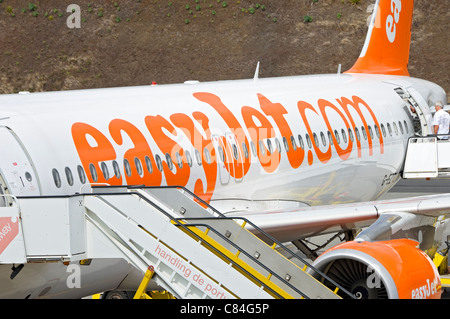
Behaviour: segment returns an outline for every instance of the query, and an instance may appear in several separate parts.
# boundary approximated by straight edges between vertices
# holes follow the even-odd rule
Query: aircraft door
[[[407,90],[410,95],[408,101],[415,107],[418,114],[419,114],[420,124],[421,122],[422,135],[425,136],[430,134],[434,134],[432,130],[432,115],[429,107],[427,102],[423,98],[421,94],[415,89],[410,86]]]
[[[0,150],[0,189],[3,194],[2,197],[7,193],[17,196],[36,196],[40,195],[40,190],[37,175],[29,157],[16,135],[8,128],[0,125],[0,139],[2,147]]]

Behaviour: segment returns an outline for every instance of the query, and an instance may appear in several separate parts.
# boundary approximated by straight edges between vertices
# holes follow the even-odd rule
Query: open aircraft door
[[[403,81],[398,80],[393,82],[386,82],[399,86],[395,90],[396,92],[403,100],[414,114],[412,114],[415,119],[419,122],[415,130],[417,134],[422,136],[426,136],[430,134],[435,134],[432,130],[432,114],[429,106],[420,93],[414,88]]]
[[[413,106],[415,109],[420,121],[421,127],[422,136],[426,136],[430,134],[435,134],[432,130],[432,115],[429,107],[427,102],[423,98],[421,94],[415,89],[411,87],[407,87],[407,92],[409,93],[409,97],[407,97],[407,103]]]
[[[11,194],[17,196],[36,196],[41,195],[39,183],[35,169],[27,153],[19,139],[12,130],[4,126],[0,126],[0,139],[2,146],[7,145],[9,146],[0,148],[0,191],[2,194],[3,201],[0,200],[0,204],[5,204],[8,200],[6,195]]]

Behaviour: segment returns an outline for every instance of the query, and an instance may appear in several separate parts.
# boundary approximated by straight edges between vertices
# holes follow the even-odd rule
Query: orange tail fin
[[[408,67],[410,45],[412,20],[414,0],[377,0],[374,9],[364,46],[359,58],[351,69],[345,73],[353,73],[385,74],[409,76]]]

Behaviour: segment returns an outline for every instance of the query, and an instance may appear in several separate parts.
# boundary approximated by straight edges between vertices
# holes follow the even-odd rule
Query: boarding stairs
[[[332,291],[305,271],[312,266],[271,237],[243,218],[227,218],[185,188],[179,187],[156,187],[144,188],[122,187],[94,187],[92,193],[70,196],[14,198],[10,207],[0,208],[0,221],[10,220],[17,224],[17,235],[11,243],[16,249],[0,251],[0,263],[53,262],[73,262],[82,260],[108,257],[108,245],[104,244],[105,240],[121,252],[124,259],[145,273],[151,268],[154,281],[177,298],[215,298],[219,299],[246,298],[258,299],[263,298],[341,298],[342,294],[349,294],[330,279],[326,279],[328,287],[337,287]],[[289,255],[299,262],[294,262],[284,256]]]
[[[407,148],[403,173],[403,178],[408,179],[419,179],[423,178],[427,179],[434,178],[450,178],[450,135],[430,135],[428,136],[415,136],[409,138]]]

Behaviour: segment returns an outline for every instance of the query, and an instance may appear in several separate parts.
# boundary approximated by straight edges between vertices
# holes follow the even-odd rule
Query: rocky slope
[[[174,0],[60,1],[54,0],[38,1],[0,0],[0,93],[11,93],[24,90],[43,91],[138,85],[150,84],[153,80],[159,83],[176,83],[194,79],[202,81],[247,78],[253,76],[257,61],[261,61],[260,77],[336,72],[340,63],[344,71],[352,66],[362,47],[366,32],[367,8],[375,0],[262,0],[259,4],[246,0]],[[449,35],[448,28],[450,0],[416,0],[409,69],[412,76],[427,79],[438,83],[448,92],[450,88],[448,69]],[[71,2],[81,7],[81,27],[71,29],[66,25],[71,12],[65,12]]]

